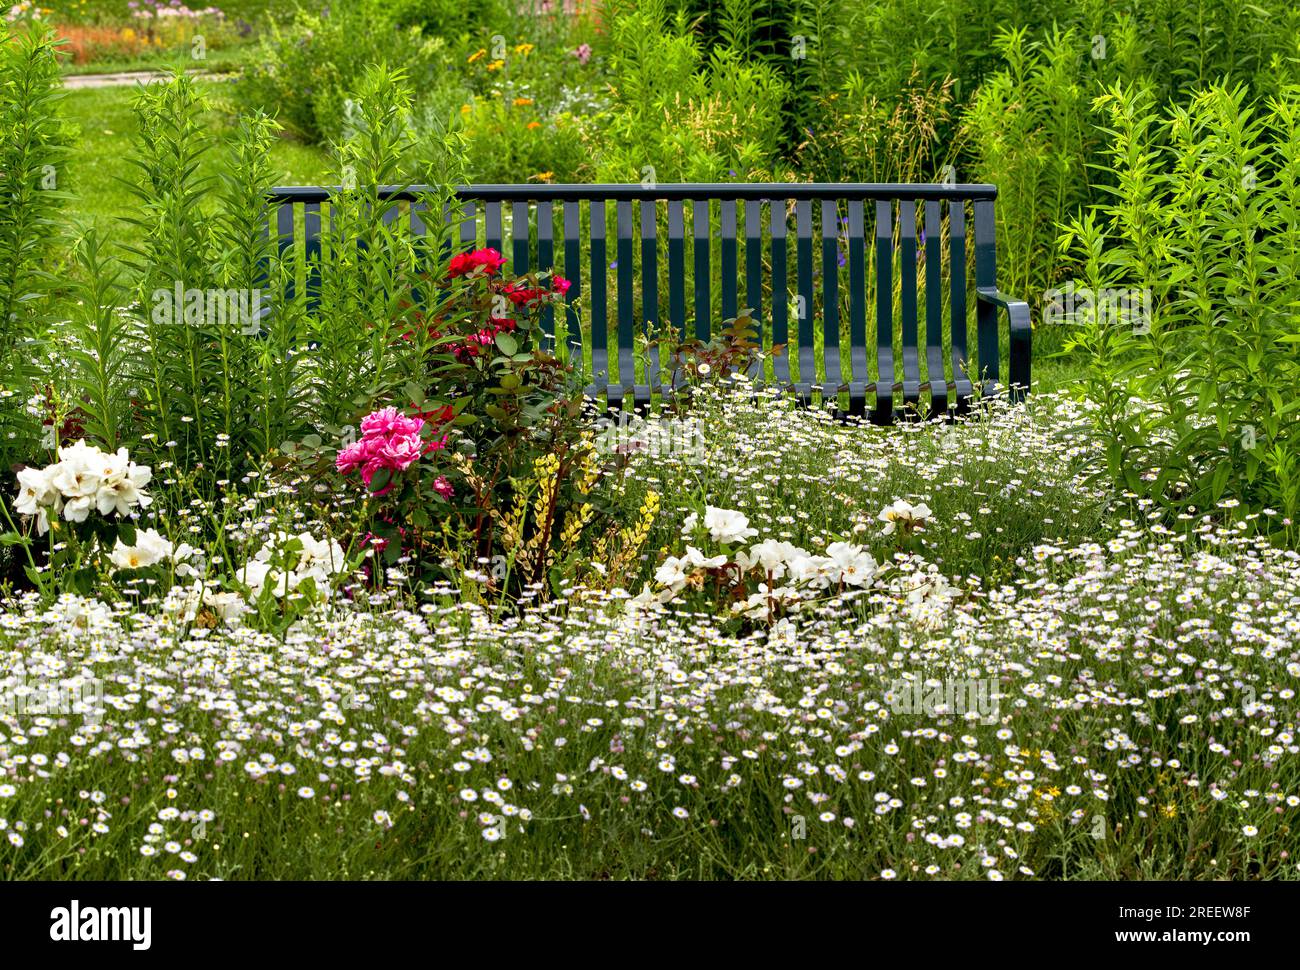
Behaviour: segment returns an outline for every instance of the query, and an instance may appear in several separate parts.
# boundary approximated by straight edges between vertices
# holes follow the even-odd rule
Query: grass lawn
[[[68,204],[68,210],[78,218],[86,218],[102,225],[132,209],[134,201],[122,180],[131,174],[125,161],[137,128],[131,105],[137,85],[69,91],[64,102],[65,115],[80,127],[80,136],[68,162],[67,185],[76,198]],[[326,178],[327,161],[323,152],[317,148],[285,139],[277,142],[273,150],[274,163],[283,173],[280,184],[317,184]],[[221,82],[203,82],[202,89],[216,101],[221,95]],[[211,113],[213,127],[224,130],[227,124],[218,110]],[[125,241],[124,234],[132,228],[123,224],[115,230],[115,237]],[[210,154],[205,161],[205,171],[213,171]]]
[[[178,64],[176,53],[168,51],[114,59],[98,60],[82,64],[65,63],[64,73],[68,75],[82,75],[154,70],[170,70]],[[225,73],[238,71],[246,64],[258,57],[259,46],[255,43],[242,43],[237,45],[209,51],[203,61],[179,60],[184,69],[212,73]]]

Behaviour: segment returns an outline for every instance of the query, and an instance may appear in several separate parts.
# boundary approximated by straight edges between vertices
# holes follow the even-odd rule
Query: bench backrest
[[[868,393],[877,395],[873,417],[892,419],[899,391],[904,404],[917,404],[924,391],[937,412],[970,400],[972,381],[996,391],[1003,354],[995,314],[980,312],[974,342],[968,337],[978,288],[996,288],[995,187],[989,184],[773,184],[541,185],[470,185],[459,190],[460,212],[442,214],[459,220],[460,248],[488,245],[504,252],[514,273],[553,270],[571,281],[568,301],[581,300],[582,320],[574,309],[545,325],[564,345],[582,347],[593,385],[616,406],[627,394],[644,399],[666,379],[658,353],[641,360],[630,350],[649,324],[707,340],[725,320],[748,308],[761,328],[764,345],[783,344],[787,351],[770,362],[767,376],[808,396],[815,387],[848,392],[851,407],[858,410]],[[288,187],[272,190],[280,252],[306,259],[308,291],[319,286],[319,268],[311,262],[320,249],[321,214],[335,188]],[[423,235],[427,213],[423,186],[382,188],[379,197],[399,201],[384,217]]]

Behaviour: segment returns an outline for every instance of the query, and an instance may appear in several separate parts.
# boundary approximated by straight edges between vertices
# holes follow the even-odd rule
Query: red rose
[[[454,278],[472,274],[481,268],[486,276],[494,274],[507,262],[501,253],[492,248],[484,248],[467,253],[462,253],[453,257],[449,265],[449,277]]]

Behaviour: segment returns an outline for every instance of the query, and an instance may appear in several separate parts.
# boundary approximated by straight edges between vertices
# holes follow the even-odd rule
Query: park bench
[[[659,353],[635,353],[637,337],[655,328],[709,340],[723,322],[749,309],[767,347],[784,344],[785,352],[765,360],[763,377],[791,390],[802,400],[847,396],[847,412],[887,424],[903,413],[934,416],[967,409],[974,393],[1024,395],[1030,384],[1030,321],[1027,303],[1008,297],[996,288],[995,186],[980,184],[684,184],[474,185],[459,189],[459,247],[492,246],[508,257],[513,274],[552,270],[570,280],[567,311],[542,321],[548,333],[590,361],[588,393],[619,409],[627,398],[643,408],[667,378]],[[319,186],[271,189],[281,256],[296,254],[308,264],[306,287],[318,287],[321,207],[335,190]],[[385,221],[407,220],[414,235],[425,234],[424,188],[382,188],[378,197],[400,203],[386,209]],[[968,227],[973,230],[973,266],[969,264]],[[1002,310],[1007,318],[1006,341],[1000,340]],[[969,339],[972,303],[975,335]]]

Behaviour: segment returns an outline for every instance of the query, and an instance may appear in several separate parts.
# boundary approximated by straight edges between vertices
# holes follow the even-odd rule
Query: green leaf
[[[512,334],[503,332],[498,334],[495,339],[496,345],[501,352],[509,357],[514,357],[518,352],[518,341]]]
[[[84,567],[73,572],[70,578],[70,583],[77,592],[84,596],[91,596],[95,589],[97,578],[97,571],[92,567]]]

